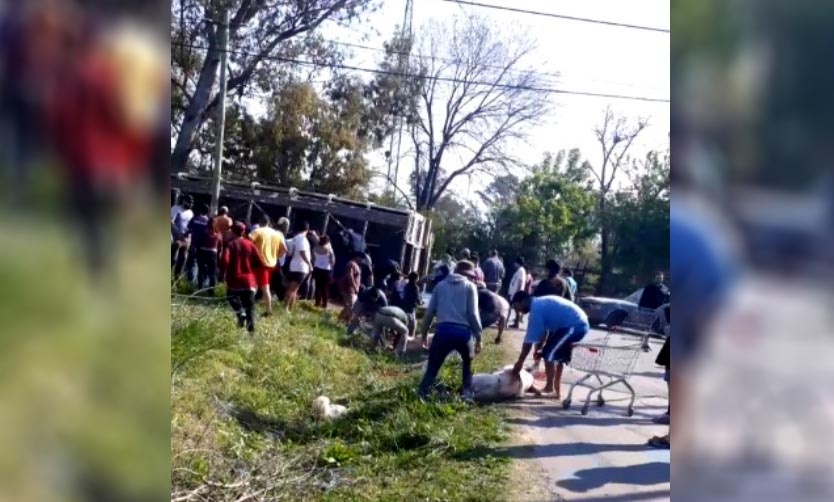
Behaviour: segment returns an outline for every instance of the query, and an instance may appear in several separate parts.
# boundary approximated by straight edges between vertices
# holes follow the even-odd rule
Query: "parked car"
[[[638,308],[638,304],[643,292],[642,287],[625,298],[621,299],[594,296],[582,297],[577,300],[577,304],[585,311],[592,326],[604,326],[609,329],[619,326],[627,317],[630,313]],[[664,323],[659,317],[652,326],[653,331],[659,334],[663,334]]]

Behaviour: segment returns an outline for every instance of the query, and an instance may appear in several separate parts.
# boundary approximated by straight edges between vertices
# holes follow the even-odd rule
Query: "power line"
[[[352,42],[339,41],[323,38],[322,41],[328,43],[341,46],[354,48],[381,53],[402,56],[408,55],[410,53],[393,50],[387,50],[384,48]],[[647,90],[657,90],[658,88],[634,83],[595,79],[588,78],[588,81],[593,83],[608,84],[616,86]],[[554,73],[538,71],[532,71],[513,69],[510,72],[517,73],[530,73],[541,77],[550,78],[564,78],[565,76],[559,73]],[[411,52],[410,56],[419,59],[424,59],[446,63],[455,63],[455,61],[436,56],[415,54]],[[501,66],[485,65],[488,68],[504,70]],[[204,19],[203,21],[213,24],[220,24],[210,19]],[[195,26],[195,23],[188,22],[191,26]]]
[[[497,84],[493,82],[466,80],[448,77],[420,75],[409,73],[359,67],[350,65],[334,63],[322,63],[275,56],[265,56],[263,59],[300,65],[305,66],[322,67],[355,71],[384,75],[403,77],[442,82],[489,86],[497,88],[512,90],[525,90],[548,93],[602,98],[664,103],[669,103],[670,99],[593,92],[542,87],[504,84]],[[178,43],[171,44],[195,49],[208,50],[208,47],[190,44]],[[260,55],[237,50],[229,50],[228,52],[243,56],[260,57]]]
[[[664,33],[670,33],[669,29],[630,24],[603,20],[580,17],[529,10],[517,8],[487,4],[468,0],[445,0],[443,1],[465,5],[500,10],[560,19],[574,21],[641,30]]]

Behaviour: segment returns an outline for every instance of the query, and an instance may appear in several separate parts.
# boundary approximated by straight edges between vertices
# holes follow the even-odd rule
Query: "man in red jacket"
[[[253,242],[245,238],[246,226],[240,222],[236,222],[232,228],[234,239],[226,245],[222,257],[222,262],[227,290],[227,299],[236,313],[239,327],[244,327],[244,321],[250,334],[254,334],[255,326],[254,306],[257,287],[257,281],[255,271],[262,267],[258,251]]]

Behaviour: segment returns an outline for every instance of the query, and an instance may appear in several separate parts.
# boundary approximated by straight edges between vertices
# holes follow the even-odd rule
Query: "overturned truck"
[[[415,211],[378,206],[372,203],[359,202],[335,196],[301,191],[291,188],[272,187],[256,183],[248,184],[225,181],[221,183],[219,205],[228,206],[232,219],[255,223],[265,213],[273,221],[286,216],[293,225],[300,221],[308,221],[311,229],[322,235],[328,234],[334,244],[337,261],[335,273],[339,275],[349,259],[341,234],[351,228],[365,239],[368,253],[375,262],[386,260],[396,261],[405,273],[415,272],[426,275],[430,261],[430,250],[432,242],[431,222]],[[172,200],[180,193],[192,195],[196,203],[210,203],[212,194],[212,179],[205,177],[180,174],[171,176]]]

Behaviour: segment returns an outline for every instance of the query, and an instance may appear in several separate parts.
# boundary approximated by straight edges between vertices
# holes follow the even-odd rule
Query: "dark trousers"
[[[255,291],[249,290],[236,290],[234,291],[229,291],[227,295],[227,300],[232,307],[236,314],[239,327],[243,327],[245,322],[247,328],[250,333],[254,333],[255,327],[254,305],[255,303]]]
[[[327,308],[328,298],[328,288],[331,278],[331,272],[323,269],[315,268],[313,271],[315,305]]]
[[[218,255],[216,250],[200,249],[197,252],[196,256],[198,268],[198,288],[203,288],[207,281],[210,288],[214,288],[217,281],[217,267]]]
[[[446,324],[439,324],[430,346],[428,362],[424,376],[420,385],[419,392],[421,396],[427,396],[434,384],[437,375],[448,355],[455,350],[460,354],[462,362],[463,384],[464,390],[469,389],[472,383],[471,362],[473,348],[471,334],[468,328],[462,326]]]

